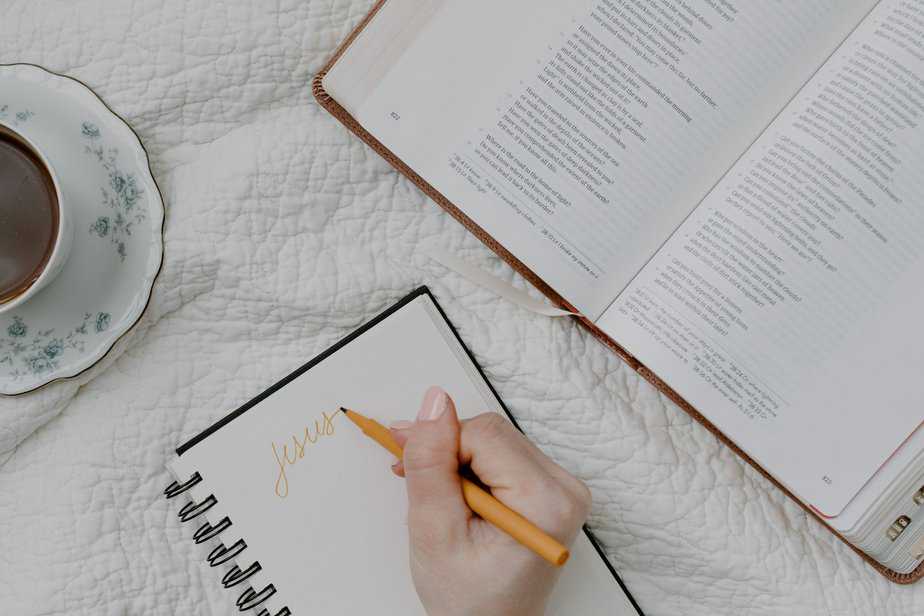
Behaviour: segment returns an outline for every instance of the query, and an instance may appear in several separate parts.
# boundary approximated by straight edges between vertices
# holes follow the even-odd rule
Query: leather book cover
[[[508,250],[388,149],[363,127],[335,100],[323,88],[323,78],[387,0],[376,0],[374,6],[342,43],[312,81],[312,92],[318,103],[352,132],[416,185],[427,195],[457,220],[555,304],[569,311],[580,312],[570,304]],[[778,482],[667,384],[585,317],[575,317],[600,341],[618,355],[630,366],[769,480],[852,549],[869,564],[889,580],[901,584],[913,583],[924,577],[924,562],[920,563],[911,573],[903,574],[889,569],[876,561],[851,543],[824,522],[811,508],[804,504]]]

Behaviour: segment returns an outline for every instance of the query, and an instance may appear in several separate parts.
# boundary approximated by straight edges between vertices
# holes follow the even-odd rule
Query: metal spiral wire
[[[253,610],[272,597],[277,592],[274,584],[268,584],[259,592],[251,586],[247,587],[237,599],[236,604],[241,612]],[[223,542],[213,548],[206,559],[211,567],[217,567],[237,558],[246,550],[248,544],[242,539],[238,539],[228,548]],[[199,502],[190,500],[179,510],[178,517],[183,522],[188,522],[204,514],[217,504],[217,499],[212,493]],[[243,571],[236,563],[222,576],[222,583],[225,588],[231,588],[246,581],[262,569],[259,561],[255,561]],[[197,545],[215,538],[232,526],[231,520],[226,516],[213,526],[208,520],[195,531],[193,538]],[[166,499],[172,499],[184,493],[203,481],[201,476],[197,471],[185,482],[174,481],[163,491]],[[282,607],[274,616],[292,616],[288,607]],[[257,616],[273,616],[264,607]]]

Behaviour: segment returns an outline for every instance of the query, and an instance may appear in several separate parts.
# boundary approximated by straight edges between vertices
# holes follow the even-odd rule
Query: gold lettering
[[[287,446],[283,444],[283,456],[286,462],[291,465],[295,463],[296,462],[298,458],[294,456],[291,460],[289,459],[288,454]]]
[[[317,429],[318,422],[315,419],[315,434],[314,438],[311,437],[308,426],[305,430],[305,440],[303,441],[303,445],[307,443],[311,443],[312,444],[316,443],[319,436]]]
[[[288,482],[285,470],[285,463],[279,457],[275,442],[272,446],[274,456],[279,467],[279,474],[276,481],[275,488],[275,492],[279,497],[284,498],[288,495]]]
[[[334,430],[333,421],[334,417],[338,415],[336,412],[330,416],[325,413],[321,413],[324,419],[324,435],[330,436],[334,434]]]
[[[316,444],[322,436],[334,436],[334,418],[340,414],[336,412],[330,414],[322,411],[322,419],[314,421],[314,431],[313,436],[309,425],[305,427],[303,439],[299,440],[297,434],[291,437],[294,451],[291,460],[288,454],[288,444],[281,445],[282,455],[280,456],[276,443],[272,443],[273,454],[279,469],[275,485],[275,493],[281,498],[286,498],[289,493],[289,484],[286,470],[287,466],[294,466],[297,461],[304,458],[308,446]]]

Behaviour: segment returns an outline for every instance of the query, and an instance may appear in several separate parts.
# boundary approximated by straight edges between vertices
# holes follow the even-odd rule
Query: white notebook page
[[[454,399],[462,418],[486,411],[504,412],[437,312],[432,300],[423,294],[175,459],[170,468],[182,481],[198,470],[204,480],[192,493],[197,499],[214,493],[219,503],[207,515],[213,523],[228,515],[234,526],[223,535],[225,546],[242,536],[249,546],[237,560],[243,569],[256,559],[264,566],[260,583],[272,582],[279,591],[270,604],[275,609],[285,604],[296,614],[424,614],[411,581],[408,565],[405,491],[403,480],[390,473],[391,456],[335,411],[341,405],[354,408],[384,423],[414,417],[426,387],[440,384]],[[634,609],[584,533],[579,534],[555,592],[549,614],[635,615]],[[271,445],[291,444],[293,435],[302,439],[307,425],[315,442],[306,444],[304,457],[287,468],[284,482]],[[360,593],[350,584],[354,579],[365,585]],[[334,417],[325,429],[323,412]]]

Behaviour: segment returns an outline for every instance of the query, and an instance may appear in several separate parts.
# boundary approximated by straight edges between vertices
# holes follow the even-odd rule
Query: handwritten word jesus
[[[313,432],[310,426],[306,426],[304,433],[300,439],[298,435],[292,436],[292,454],[290,458],[289,444],[281,444],[281,455],[276,443],[272,444],[273,453],[279,468],[279,472],[275,484],[275,493],[281,498],[286,498],[289,492],[289,485],[286,470],[287,466],[293,466],[305,456],[306,447],[317,443],[322,437],[334,435],[333,419],[341,413],[335,412],[331,414],[322,411],[322,418],[314,421]]]

